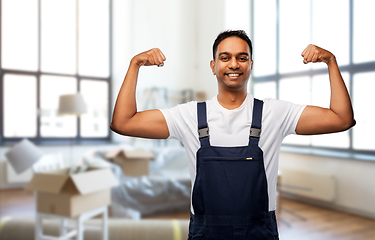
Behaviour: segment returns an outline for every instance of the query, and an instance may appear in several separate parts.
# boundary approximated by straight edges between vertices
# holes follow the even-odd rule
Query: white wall
[[[177,90],[188,89],[199,90],[198,81],[198,60],[200,56],[198,49],[198,37],[197,33],[198,15],[196,0],[183,0],[179,1],[171,0],[114,0],[114,11],[113,44],[114,52],[112,101],[113,106],[132,57],[137,54],[153,48],[160,48],[167,59],[163,68],[153,67],[142,67],[140,71],[137,88],[137,98],[141,97],[144,89],[154,87],[167,87],[172,90]],[[128,138],[113,134],[114,141],[124,141]]]
[[[157,1],[149,0],[126,1],[122,0],[114,0],[114,50],[114,65],[113,69],[114,93],[117,93],[125,75],[131,58],[137,54],[153,48],[160,48],[167,59],[163,68],[153,67],[142,67],[139,75],[138,88],[139,91],[153,86],[162,87],[168,87],[172,89],[196,88],[196,81],[197,37],[195,23],[196,20],[195,1],[187,1],[161,0]]]
[[[197,85],[199,89],[205,91],[208,99],[214,97],[217,93],[217,82],[216,78],[212,73],[210,66],[210,62],[212,59],[212,46],[214,41],[217,36],[221,31],[225,30],[225,17],[224,0],[208,0],[204,1],[199,1],[198,6],[198,20],[199,20],[197,28],[198,30],[198,57],[197,61],[198,75],[198,81]]]
[[[138,89],[141,89],[152,86],[168,87],[172,89],[177,89],[190,88],[194,86],[196,77],[194,65],[195,52],[191,50],[196,48],[195,40],[196,36],[194,20],[195,22],[195,1],[186,1],[164,0],[157,1],[149,0],[133,1],[133,50],[133,55],[156,47],[161,49],[167,59],[163,68],[151,67],[142,67],[139,77]]]
[[[281,152],[280,157],[279,168],[283,170],[283,168],[315,173],[326,174],[334,176],[337,182],[336,197],[333,203],[324,204],[324,206],[370,217],[375,218],[375,162],[362,160],[339,158],[328,157],[291,153]]]

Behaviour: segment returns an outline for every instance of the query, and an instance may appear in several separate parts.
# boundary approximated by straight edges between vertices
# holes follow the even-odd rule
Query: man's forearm
[[[354,119],[352,106],[349,94],[345,85],[335,58],[333,58],[328,64],[327,62],[328,67],[330,83],[331,91],[330,105],[330,109],[343,121],[343,124],[348,126],[348,128],[354,125],[355,123]]]
[[[121,87],[116,101],[112,119],[111,128],[116,128],[116,125],[121,125],[132,117],[137,113],[136,96],[136,88],[139,70],[141,67],[132,61],[131,61],[130,65]]]

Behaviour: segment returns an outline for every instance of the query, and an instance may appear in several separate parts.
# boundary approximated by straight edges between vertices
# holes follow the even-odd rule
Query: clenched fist
[[[132,61],[138,65],[139,66],[148,66],[157,65],[158,67],[162,67],[166,58],[159,48],[154,48],[153,49],[143,52],[133,57]]]
[[[309,44],[301,54],[303,58],[304,58],[303,63],[306,64],[310,62],[314,63],[317,62],[323,62],[327,64],[328,64],[333,61],[335,61],[335,56],[330,52],[324,49],[314,45],[310,44]]]

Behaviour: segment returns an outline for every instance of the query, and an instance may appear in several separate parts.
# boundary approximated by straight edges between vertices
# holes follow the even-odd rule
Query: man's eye
[[[242,57],[238,60],[243,61],[247,61],[248,58],[246,57]]]
[[[222,62],[223,61],[227,61],[228,59],[228,57],[221,57]]]

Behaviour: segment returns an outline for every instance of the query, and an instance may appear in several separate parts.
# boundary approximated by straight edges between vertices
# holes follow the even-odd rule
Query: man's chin
[[[246,84],[227,84],[225,85],[228,90],[233,91],[240,91],[244,89],[248,89],[247,88]]]

